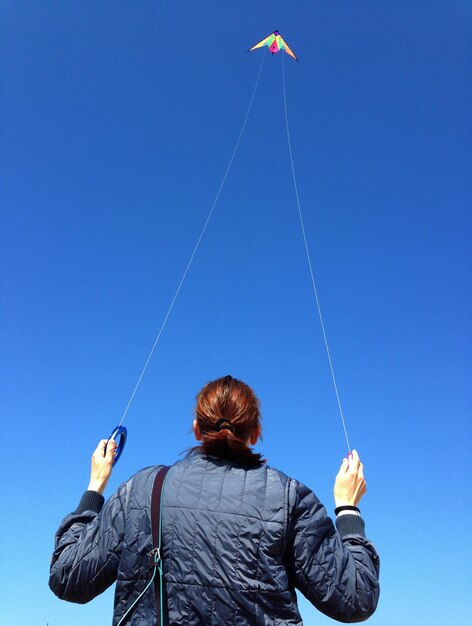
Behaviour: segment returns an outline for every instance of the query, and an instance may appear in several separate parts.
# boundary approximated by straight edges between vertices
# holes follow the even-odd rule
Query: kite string
[[[284,56],[282,56],[283,94],[286,130],[293,181],[300,222],[301,229],[303,237],[306,255],[310,273],[317,309],[322,331],[325,347],[339,411],[346,441],[349,453],[351,452],[344,416],[340,399],[329,348],[317,289],[306,235],[299,196],[292,151],[287,111],[285,79]]]
[[[208,225],[227,178],[237,151],[245,129],[250,113],[257,89],[264,61],[266,55],[263,54],[255,84],[246,114],[237,140],[220,185],[205,222],[193,250],[182,276],[154,342],[142,369],[136,384],[120,420],[119,426],[121,426],[135,396],[150,361],[156,348],[167,322],[181,289]]]

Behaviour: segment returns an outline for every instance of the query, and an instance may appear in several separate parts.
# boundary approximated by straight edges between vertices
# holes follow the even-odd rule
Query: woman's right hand
[[[360,461],[357,451],[353,450],[349,457],[344,459],[335,480],[334,491],[335,507],[349,505],[357,506],[366,491],[366,483],[363,473],[363,465]]]
[[[104,439],[100,441],[92,456],[91,473],[88,489],[103,494],[112,471],[114,459],[116,455],[117,444],[113,439],[107,440]]]

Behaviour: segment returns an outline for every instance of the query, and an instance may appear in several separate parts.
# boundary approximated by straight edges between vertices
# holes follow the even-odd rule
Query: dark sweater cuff
[[[105,500],[103,496],[97,492],[88,490],[84,493],[77,508],[74,512],[76,514],[80,514],[86,511],[92,511],[96,513],[100,512]]]
[[[343,537],[352,534],[356,534],[365,537],[365,524],[363,519],[358,515],[352,514],[346,514],[336,517],[336,526],[342,538]]]

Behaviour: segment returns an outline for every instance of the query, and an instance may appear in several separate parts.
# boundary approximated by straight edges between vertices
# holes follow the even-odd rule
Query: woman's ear
[[[251,445],[255,445],[257,442],[261,434],[261,427],[259,423],[253,431],[250,437],[250,443]]]
[[[196,440],[199,441],[203,438],[202,437],[196,418],[193,422],[193,429],[195,437]]]

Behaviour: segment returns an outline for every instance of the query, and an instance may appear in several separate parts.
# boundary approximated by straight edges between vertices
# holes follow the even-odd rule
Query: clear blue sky
[[[97,2],[4,0],[1,4],[0,186],[1,322],[1,556],[2,621],[10,626],[73,626],[111,623],[112,590],[85,607],[59,602],[46,586],[54,533],[62,517],[74,508],[87,483],[91,451],[119,420],[216,193],[248,107],[262,52],[244,52],[277,27],[300,57],[299,65],[286,56],[287,99],[298,184],[329,341],[351,442],[364,460],[369,488],[361,509],[382,561],[380,606],[370,623],[381,626],[463,626],[470,617],[470,474],[470,290],[472,87],[472,5],[466,1],[239,1]],[[195,395],[207,380],[229,373],[251,383],[261,399],[264,421],[263,451],[270,463],[309,485],[332,512],[332,483],[346,449],[310,284],[292,184],[283,117],[281,54],[266,58],[248,127],[212,220],[155,355],[127,417],[129,444],[111,479],[108,494],[142,466],[173,461],[193,442],[189,432]],[[306,626],[332,623],[300,600]]]

